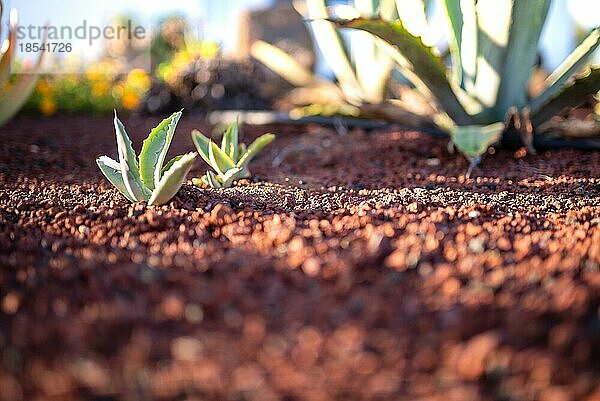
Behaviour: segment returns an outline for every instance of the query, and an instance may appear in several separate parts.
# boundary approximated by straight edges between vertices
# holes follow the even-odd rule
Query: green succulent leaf
[[[5,87],[0,94],[0,126],[9,120],[23,107],[35,88],[38,80],[44,53],[42,52],[38,58],[32,69],[25,74],[21,74],[16,80],[8,85],[8,88]],[[0,59],[0,85],[5,86],[10,77],[10,69],[14,51],[16,47],[18,18],[16,10],[11,10],[9,25],[10,26],[9,35],[2,46],[2,55]],[[42,43],[46,42],[45,36]]]
[[[510,20],[510,25],[507,29],[509,33],[508,41],[500,64],[503,68],[498,71],[500,78],[495,107],[497,117],[502,118],[510,107],[522,108],[527,102],[526,91],[536,60],[538,43],[551,1],[547,0],[530,0],[526,1],[513,1]]]
[[[163,164],[167,153],[173,138],[176,127],[183,113],[180,111],[173,114],[169,117],[165,119],[156,127],[152,130],[148,137],[144,140],[141,152],[139,156],[139,163],[141,180],[148,189],[153,190],[160,180],[162,175]]]
[[[312,85],[317,79],[310,70],[302,65],[292,56],[275,46],[261,40],[255,40],[250,49],[251,56],[263,64],[289,83],[296,87],[306,87]]]
[[[173,163],[171,167],[165,172],[152,194],[149,200],[149,205],[162,205],[169,201],[179,190],[185,180],[185,177],[192,167],[196,156],[196,152],[194,152],[183,155],[180,159]]]
[[[256,156],[256,154],[275,139],[275,134],[268,133],[261,136],[254,141],[248,148],[239,160],[237,164],[237,167],[243,168],[247,166],[250,161]]]
[[[211,187],[215,189],[219,189],[223,187],[214,173],[208,170],[206,174],[203,178],[204,182]]]
[[[8,91],[0,95],[0,126],[9,120],[23,107],[36,86],[39,76],[35,73],[29,73],[25,74],[21,74],[17,81],[10,84]]]
[[[453,70],[455,71],[455,77],[458,83],[462,85],[462,71],[461,52],[462,40],[463,20],[463,16],[461,11],[460,0],[444,0],[443,3],[450,28],[450,36],[449,45],[451,53]]]
[[[346,98],[352,103],[360,103],[361,100],[362,90],[351,64],[343,42],[335,27],[331,22],[326,20],[328,17],[327,6],[325,0],[306,0],[306,13],[304,16],[307,20],[311,21],[310,26],[314,37],[318,38],[318,44],[322,53],[337,79],[340,87]]]
[[[211,141],[209,145],[209,154],[210,166],[216,171],[218,175],[223,175],[227,171],[235,166],[235,164],[231,158],[224,152],[213,142]]]
[[[367,33],[360,33],[349,38],[350,43],[349,48],[350,57],[360,89],[361,103],[381,104],[386,96],[386,91],[394,65],[394,62],[389,53],[380,44],[381,40]],[[382,3],[394,3],[387,1],[354,1],[354,7],[362,16],[373,17],[379,13],[382,17],[397,14],[394,4],[388,5]],[[425,17],[421,20],[415,15],[420,10],[424,10],[422,0],[403,0],[404,6],[398,10],[408,8],[410,2],[414,6],[409,9],[412,14],[411,21],[422,21],[426,23]],[[383,13],[380,6],[384,8]],[[385,18],[389,20],[394,18]]]
[[[531,114],[531,122],[536,126],[548,120],[559,113],[564,109],[578,106],[586,102],[589,97],[597,93],[600,89],[600,66],[591,67],[575,78],[571,84],[562,87],[561,91],[555,94],[549,101],[539,108],[536,112]]]
[[[453,74],[455,79],[462,89],[472,89],[474,84],[476,73],[477,39],[477,22],[476,3],[473,1],[449,0],[443,0],[451,35],[449,43],[451,53]]]
[[[446,69],[441,59],[432,53],[432,49],[424,45],[421,39],[410,34],[400,21],[389,22],[378,19],[369,19],[359,18],[348,21],[336,21],[338,27],[353,28],[369,32],[379,37],[394,47],[406,59],[411,63],[413,70],[444,108],[448,114],[457,124],[464,125],[471,124],[474,119],[467,113],[454,92],[446,76]]]
[[[209,153],[209,151],[211,140],[207,137],[197,130],[192,130],[192,140],[197,149],[198,152],[202,158],[207,164],[211,164]]]
[[[177,156],[168,161],[164,166],[161,171],[161,178],[166,171],[170,169],[170,168],[176,161],[180,160],[183,156],[184,155],[180,155],[178,156]]]
[[[134,150],[133,150],[131,141],[122,123],[118,118],[115,111],[114,123],[116,134],[119,158],[121,172],[125,186],[130,196],[138,201],[148,199],[151,193],[149,189],[145,187],[140,178],[139,170]]]
[[[238,179],[247,178],[251,176],[251,174],[247,165],[243,167],[242,167],[240,172],[236,175],[236,179]]]
[[[235,167],[233,168],[232,168],[226,172],[222,176],[218,177],[224,187],[229,187],[233,181],[234,181],[240,178],[239,173],[243,170],[240,168]]]
[[[229,156],[235,164],[237,162],[238,154],[238,146],[239,126],[237,122],[233,122],[235,123],[230,124],[228,128],[224,134],[222,140],[221,150]]]
[[[565,84],[572,75],[580,70],[590,55],[597,49],[600,44],[600,28],[595,28],[582,42],[561,64],[546,80],[546,87],[542,93],[530,103],[531,112],[536,112],[564,89]]]
[[[450,134],[455,145],[466,157],[470,159],[478,157],[484,154],[490,146],[500,141],[504,127],[504,122],[497,122],[486,126],[476,125],[463,126],[455,127],[454,129]]]
[[[501,139],[504,128],[504,122],[497,122],[492,124],[484,126],[477,125],[467,126],[457,126],[451,133],[452,140],[456,146],[467,158],[472,159],[476,158],[484,154],[490,146],[496,143]]]
[[[121,172],[119,163],[107,156],[101,156],[96,160],[97,164],[102,172],[111,184],[117,188],[130,202],[135,202],[135,200],[128,192],[126,187],[125,187]]]
[[[9,79],[10,75],[10,70],[14,52],[16,47],[17,32],[18,16],[16,10],[12,10],[10,14],[9,28],[9,32],[8,37],[2,45],[2,55],[0,59],[0,82],[4,83]]]
[[[230,125],[224,135],[222,140],[221,147],[218,146],[208,138],[195,129],[192,133],[192,138],[199,152],[205,161],[214,171],[209,171],[200,179],[195,179],[195,184],[204,184],[214,188],[222,188],[229,187],[236,180],[243,178],[249,177],[250,173],[247,165],[258,152],[275,139],[274,134],[265,134],[255,140],[247,149],[244,143],[238,143],[238,125],[237,122]]]
[[[215,189],[225,188],[230,187],[233,182],[238,179],[241,178],[239,174],[244,170],[234,167],[221,176],[217,175],[211,171],[207,171],[207,173],[199,179],[193,179],[193,183],[196,185],[205,185]]]

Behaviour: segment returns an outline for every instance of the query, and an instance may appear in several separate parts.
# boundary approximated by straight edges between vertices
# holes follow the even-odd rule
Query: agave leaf
[[[20,74],[20,77],[14,82],[10,84],[9,88],[0,93],[0,126],[12,118],[23,106],[35,88],[38,80],[44,53],[42,52],[32,69],[25,74]],[[6,65],[2,65],[1,69],[7,70],[0,73],[3,77],[0,83],[4,84],[8,77],[4,77],[4,73],[9,74],[11,57],[6,54],[14,51],[16,37],[13,39],[9,38],[10,42],[3,47],[9,46],[4,54],[0,63],[4,62],[7,56]],[[13,25],[16,26],[16,11],[14,10],[14,17],[11,11],[11,38],[17,30],[12,28]],[[44,34],[43,43],[46,43],[46,34]]]
[[[423,0],[397,0],[396,3],[398,16],[403,25],[409,33],[415,36],[425,38],[430,31],[425,11],[425,4]],[[372,15],[368,17],[373,17]]]
[[[193,185],[201,187],[205,185],[208,185],[206,181],[204,176],[203,176],[199,178],[192,178],[191,180]]]
[[[234,163],[237,161],[238,147],[238,139],[239,127],[238,122],[231,123],[223,135],[221,149],[224,152],[232,159]]]
[[[311,21],[310,26],[313,32],[314,37],[317,38],[317,44],[321,51],[328,65],[334,73],[345,96],[352,103],[359,103],[362,99],[362,90],[350,63],[342,42],[333,24],[326,20],[328,16],[326,5],[324,0],[306,0],[306,13],[305,18]]]
[[[476,73],[477,41],[477,23],[476,4],[474,1],[454,0],[444,0],[444,6],[450,29],[450,36],[449,45],[451,53],[453,74],[457,83],[462,89],[473,90]]]
[[[555,96],[562,90],[565,83],[573,74],[579,71],[587,60],[589,55],[594,52],[600,43],[600,28],[595,28],[582,42],[561,64],[545,81],[546,86],[543,92],[536,98],[530,104],[531,109],[534,113]]]
[[[445,12],[450,29],[450,36],[449,45],[452,61],[452,67],[454,72],[455,80],[464,88],[463,83],[461,54],[462,38],[463,20],[463,16],[461,11],[460,0],[444,0],[443,3]]]
[[[119,163],[107,156],[100,156],[96,161],[100,169],[110,183],[114,186],[131,202],[135,202],[135,199],[131,197],[126,188],[124,184],[121,172]]]
[[[165,172],[152,194],[149,201],[149,205],[161,205],[167,202],[178,192],[182,185],[188,172],[192,168],[196,155],[195,151],[184,155],[178,160]]]
[[[253,57],[273,71],[291,84],[297,87],[305,87],[310,86],[317,81],[314,75],[291,56],[275,46],[260,40],[253,43],[250,49],[250,53]]]
[[[211,141],[209,145],[209,157],[211,166],[220,176],[233,167],[235,167],[235,164],[231,158],[224,152],[213,142]]]
[[[238,147],[238,161],[239,163],[239,158],[245,154],[247,150],[247,147],[245,143],[240,143]]]
[[[16,48],[17,31],[18,19],[18,14],[15,8],[10,12],[9,25],[9,34],[7,38],[2,45],[2,55],[0,59],[0,82],[5,83],[9,78],[11,65],[15,48]]]
[[[192,130],[192,139],[200,155],[205,162],[210,165],[211,163],[209,155],[209,151],[211,140],[207,137],[197,130]]]
[[[221,180],[223,187],[229,187],[233,181],[239,178],[241,178],[237,175],[242,171],[242,169],[237,167],[233,167],[235,168],[232,168],[226,172],[221,176],[218,178]]]
[[[143,142],[142,149],[139,156],[139,167],[141,180],[148,189],[153,190],[160,180],[162,175],[163,163],[173,138],[176,127],[183,112],[180,111],[173,114],[169,117],[163,120],[159,125],[152,129],[148,137]]]
[[[478,38],[477,17],[476,6],[475,2],[462,0],[460,3],[460,7],[462,14],[463,22],[460,49],[462,80],[461,87],[469,92],[473,90],[475,86],[475,82],[477,74],[477,58]]]
[[[7,91],[0,96],[0,126],[12,118],[23,106],[35,88],[39,77],[36,73],[28,73],[26,74],[21,74],[17,81],[12,83]]]
[[[130,196],[138,201],[143,200],[147,200],[151,193],[144,185],[140,178],[139,170],[134,150],[133,150],[131,141],[126,132],[122,123],[118,118],[115,111],[114,123],[116,134],[120,166],[124,184]]]
[[[396,48],[412,65],[413,70],[423,82],[452,119],[459,125],[467,125],[473,122],[472,117],[468,115],[456,96],[446,76],[445,67],[440,58],[433,54],[431,48],[424,45],[420,38],[415,37],[408,32],[400,21],[388,22],[378,19],[370,20],[361,18],[348,21],[336,21],[338,26],[363,30],[371,33],[381,38]]]
[[[489,147],[500,140],[504,129],[504,122],[497,122],[486,126],[475,125],[469,126],[459,126],[455,127],[451,134],[452,139],[457,148],[470,160],[478,157],[484,154]]]
[[[223,187],[217,178],[217,177],[213,172],[209,171],[208,170],[206,174],[203,178],[203,180],[206,184],[215,189],[219,189]]]
[[[247,166],[250,161],[255,157],[257,153],[270,143],[275,139],[275,135],[270,133],[262,135],[258,138],[249,146],[247,150],[242,156],[238,162],[237,167],[243,168]]]
[[[184,155],[179,155],[177,156],[176,156],[167,162],[164,166],[161,171],[161,178],[166,171],[170,169],[170,168],[176,161],[180,160],[183,156]]]
[[[358,32],[351,37],[350,50],[355,71],[355,75],[360,87],[362,100],[374,104],[378,104],[384,101],[385,94],[385,90],[392,72],[393,61],[386,51],[379,47],[379,39],[365,32]],[[354,5],[357,11],[362,15],[371,18],[377,14],[379,6],[379,1],[373,0],[354,0]],[[419,0],[410,0],[417,3],[423,3]]]
[[[398,18],[397,2],[394,0],[380,0],[378,10],[379,14],[383,19],[388,20],[393,20]]]
[[[505,61],[505,51],[508,44],[512,6],[515,0],[480,0],[475,4],[477,36],[476,43],[476,73],[474,85],[471,92],[486,107],[492,109],[496,103],[501,74],[504,69]]]
[[[352,47],[355,62],[356,76],[361,88],[363,101],[372,104],[379,104],[383,102],[385,98],[387,86],[391,76],[394,64],[393,60],[386,51],[382,49],[379,43],[381,40],[372,36],[365,32],[360,32],[361,35],[353,38]]]
[[[504,54],[501,71],[497,71],[500,75],[500,82],[495,107],[496,117],[503,118],[507,110],[512,106],[520,108],[527,104],[526,89],[532,73],[537,55],[537,47],[546,16],[551,3],[551,0],[529,0],[527,1],[513,1],[509,31],[510,33]]]
[[[561,92],[557,93],[554,97],[542,106],[536,112],[531,114],[531,121],[535,127],[548,120],[552,117],[560,113],[564,108],[575,107],[584,103],[592,96],[600,90],[600,66],[596,66],[589,68],[582,74],[574,79],[573,83],[562,88]]]

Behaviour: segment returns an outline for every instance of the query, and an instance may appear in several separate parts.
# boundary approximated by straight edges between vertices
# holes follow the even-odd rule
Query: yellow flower
[[[40,80],[37,86],[37,90],[40,94],[44,96],[49,95],[52,91],[52,89],[50,85],[47,80],[43,79],[41,80]]]
[[[124,108],[128,110],[134,110],[138,108],[140,102],[140,98],[137,94],[130,91],[125,91],[121,99],[121,102]]]
[[[100,79],[102,76],[102,74],[98,72],[94,71],[88,71],[86,74],[87,79],[91,81],[95,81]]]
[[[86,77],[91,81],[95,81],[104,80],[111,77],[115,75],[115,67],[113,63],[106,61],[101,61],[103,62],[98,62],[89,66],[86,71]]]
[[[40,111],[41,111],[43,115],[48,116],[52,115],[56,112],[57,108],[56,104],[53,99],[48,97],[44,97],[41,102],[40,107]]]
[[[92,86],[91,92],[93,97],[97,98],[106,96],[109,93],[110,87],[107,81],[100,81],[98,82],[94,82]]]
[[[142,69],[137,68],[130,71],[127,76],[126,83],[127,85],[142,91],[146,91],[150,89],[151,85],[151,80],[148,74]]]

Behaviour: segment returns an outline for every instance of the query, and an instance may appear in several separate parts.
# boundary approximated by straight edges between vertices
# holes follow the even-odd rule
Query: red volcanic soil
[[[344,135],[319,127],[270,127],[279,137],[251,165],[254,177],[226,190],[197,189],[188,183],[168,205],[157,207],[128,203],[103,177],[93,161],[100,154],[116,155],[111,118],[68,117],[38,118],[19,116],[0,131],[0,400],[315,400],[483,400],[598,401],[600,390],[600,154],[563,149],[530,156],[498,149],[475,170],[476,179],[464,180],[467,161],[446,151],[446,141],[413,131],[351,131]],[[190,129],[207,125],[184,116],[176,134],[172,154],[191,150]],[[136,148],[159,119],[131,118],[124,120]],[[264,131],[246,127],[246,143]],[[190,177],[202,175],[206,168],[199,159]]]

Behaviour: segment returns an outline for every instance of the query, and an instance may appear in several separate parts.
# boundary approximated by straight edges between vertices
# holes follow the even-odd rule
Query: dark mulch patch
[[[353,132],[343,135],[316,127],[274,127],[280,138],[255,161],[253,179],[225,191],[199,190],[188,184],[168,206],[129,205],[103,178],[94,163],[95,156],[116,153],[111,118],[62,117],[38,119],[20,116],[0,131],[0,400],[463,400],[598,400],[600,373],[600,154],[560,149],[532,157],[500,150],[475,171],[481,178],[465,180],[466,160],[447,154],[445,141],[412,131]],[[194,127],[207,128],[201,121],[183,118],[171,153],[181,153],[192,148],[189,132]],[[137,149],[147,132],[159,119],[125,121]],[[198,161],[192,175],[199,176],[205,168]],[[262,132],[247,129],[248,140]]]

